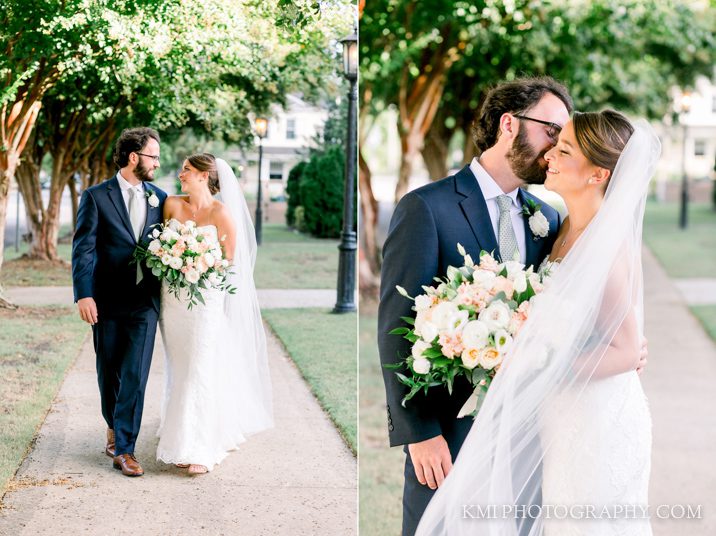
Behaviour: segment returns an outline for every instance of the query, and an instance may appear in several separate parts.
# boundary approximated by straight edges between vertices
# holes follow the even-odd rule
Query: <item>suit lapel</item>
[[[153,189],[147,182],[144,183],[146,195],[145,194],[146,215],[145,222],[142,231],[140,235],[140,241],[141,241],[148,229],[153,225],[158,222],[158,218],[156,217],[156,213],[160,207],[152,207],[149,203],[149,196],[155,193]]]
[[[132,239],[134,239],[134,234],[126,207],[117,178],[115,176],[107,182],[107,186],[108,194],[120,218],[124,224]]]
[[[535,236],[530,227],[528,215],[522,218],[525,228],[525,264],[528,266],[533,265],[536,269],[540,250],[540,242],[541,238]],[[527,204],[527,193],[521,187],[518,192],[521,206]]]
[[[465,166],[462,170],[455,175],[456,187],[456,191],[465,197],[459,204],[468,222],[481,250],[497,254],[498,250],[497,241],[493,229],[489,213],[484,196],[479,187],[476,179],[469,166]]]

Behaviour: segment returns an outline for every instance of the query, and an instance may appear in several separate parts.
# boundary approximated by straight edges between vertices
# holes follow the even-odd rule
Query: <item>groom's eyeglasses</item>
[[[527,120],[542,124],[548,127],[547,131],[547,135],[556,142],[559,134],[561,131],[562,127],[555,123],[541,120],[525,116],[519,115],[514,114],[514,117],[521,119]]]
[[[160,156],[146,154],[137,152],[136,154],[139,155],[148,157],[152,159],[155,163],[159,163],[160,159]]]

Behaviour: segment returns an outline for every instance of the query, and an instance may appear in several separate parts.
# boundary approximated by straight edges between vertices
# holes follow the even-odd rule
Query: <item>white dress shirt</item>
[[[139,206],[141,221],[146,223],[147,205],[145,198],[145,191],[143,182],[141,182],[136,186],[131,185],[118,171],[117,173],[117,177],[125,205],[127,209],[127,213],[129,213],[129,209],[130,189],[134,188],[137,193],[143,201]]]
[[[477,158],[473,158],[470,168],[477,181],[486,202],[495,237],[499,245],[499,233],[498,229],[499,217],[499,208],[496,198],[501,195],[508,195],[512,200],[510,211],[511,220],[518,246],[520,257],[522,263],[526,263],[526,239],[522,209],[518,199],[518,189],[515,189],[510,192],[504,192],[479,162]]]

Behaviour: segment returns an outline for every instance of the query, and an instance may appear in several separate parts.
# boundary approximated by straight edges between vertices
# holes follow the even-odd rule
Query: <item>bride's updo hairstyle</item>
[[[187,158],[188,162],[196,169],[201,172],[208,172],[208,186],[212,195],[214,195],[220,191],[219,179],[217,169],[215,156],[208,153],[199,153],[191,155]]]
[[[625,116],[615,110],[605,110],[600,112],[574,112],[572,119],[577,142],[581,151],[590,163],[609,170],[611,176],[622,152],[633,132],[634,128]]]

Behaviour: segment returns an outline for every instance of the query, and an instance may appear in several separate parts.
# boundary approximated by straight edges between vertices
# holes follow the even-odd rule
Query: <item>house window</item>
[[[287,119],[286,128],[286,139],[292,140],[296,138],[296,133],[295,129],[296,127],[295,123],[295,119]]]
[[[275,162],[271,161],[269,165],[269,178],[272,180],[283,180],[283,162]]]
[[[706,150],[706,140],[700,139],[698,139],[694,141],[694,156],[705,156]]]

